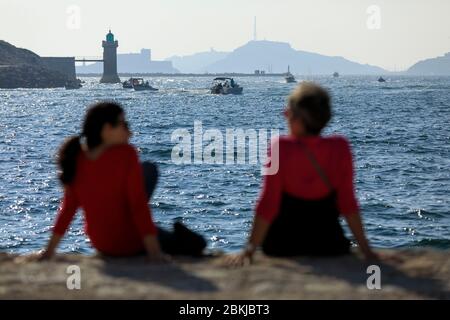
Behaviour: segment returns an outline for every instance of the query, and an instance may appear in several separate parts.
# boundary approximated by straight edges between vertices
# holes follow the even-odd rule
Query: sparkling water
[[[170,141],[174,130],[183,128],[193,132],[194,121],[202,121],[203,130],[218,129],[225,134],[225,129],[277,129],[286,133],[286,125],[282,113],[287,97],[294,86],[277,77],[244,77],[236,79],[245,89],[241,96],[221,96],[209,94],[210,77],[156,77],[148,79],[153,86],[160,88],[159,92],[138,92],[122,89],[121,85],[102,85],[97,78],[83,78],[86,82],[81,90],[49,89],[0,90],[0,250],[21,253],[43,248],[49,236],[62,194],[56,176],[55,153],[65,138],[78,133],[87,106],[95,101],[110,99],[120,102],[124,107],[133,132],[132,143],[139,147],[141,160],[157,161],[162,175],[151,203],[154,219],[160,226],[169,228],[174,218],[181,217],[187,225],[205,235],[211,247],[231,251],[240,248],[247,238],[261,184],[260,164],[174,164],[170,158],[175,142]],[[320,77],[309,76],[307,80],[317,81],[331,91],[335,116],[324,134],[340,133],[348,137],[352,145],[355,163],[357,193],[370,242],[377,247],[431,246],[450,249],[450,77],[387,77],[387,83],[377,83],[377,77],[362,76]],[[80,211],[60,246],[60,251],[89,253],[94,251],[84,234],[82,216]]]

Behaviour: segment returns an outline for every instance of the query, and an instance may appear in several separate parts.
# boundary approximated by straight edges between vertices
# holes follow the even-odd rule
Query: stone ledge
[[[427,249],[405,249],[401,250],[378,250],[385,258],[381,266],[381,290],[369,290],[365,284],[369,276],[366,272],[367,264],[356,255],[336,258],[314,258],[306,257],[291,259],[268,258],[258,253],[253,265],[237,269],[230,269],[224,265],[223,257],[215,257],[199,259],[185,258],[177,258],[170,265],[151,265],[142,258],[116,259],[103,259],[97,256],[67,255],[58,255],[54,260],[46,262],[25,262],[21,256],[0,253],[0,299],[7,299],[450,299],[450,252]],[[68,275],[66,268],[71,265],[78,265],[81,271],[81,290],[68,290],[66,284]]]

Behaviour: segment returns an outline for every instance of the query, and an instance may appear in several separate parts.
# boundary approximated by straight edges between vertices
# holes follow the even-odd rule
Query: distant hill
[[[211,50],[212,51],[202,52],[185,56],[175,56],[165,59],[172,62],[175,68],[179,70],[183,73],[202,73],[209,72],[208,66],[216,62],[225,58],[229,53],[227,52],[222,52]]]
[[[5,41],[0,40],[0,88],[40,88],[63,87],[67,79],[66,76],[53,70],[48,69],[41,57],[29,50],[18,48]]]
[[[418,62],[412,66],[407,70],[407,74],[416,75],[450,75],[450,52],[442,56],[434,58],[423,60]]]
[[[388,71],[375,66],[353,62],[341,57],[334,57],[303,51],[298,51],[292,48],[288,43],[268,41],[251,41],[246,44],[236,49],[222,59],[211,64],[205,68],[208,72],[215,73],[229,72],[244,73],[252,73],[256,70],[265,70],[274,73],[282,73],[287,71],[287,66],[290,65],[291,72],[297,74],[331,74],[336,71],[342,74],[382,74]]]

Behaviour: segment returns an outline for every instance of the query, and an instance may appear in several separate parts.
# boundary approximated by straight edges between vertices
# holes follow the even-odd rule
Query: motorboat
[[[290,71],[290,67],[288,65],[288,71],[285,75],[285,79],[286,83],[296,83],[296,80],[294,76]]]
[[[129,78],[131,79],[125,80],[122,84],[123,88],[126,89],[132,89],[133,87],[133,83],[132,85],[133,78]]]
[[[211,88],[211,93],[214,94],[225,94],[223,95],[232,94],[242,94],[243,90],[243,86],[242,88],[239,84],[237,84],[233,78],[223,77],[217,77],[219,78],[215,78],[213,84]]]
[[[144,81],[144,79],[142,78],[132,78],[131,81],[132,86],[135,91],[157,91],[160,89],[155,88],[150,85],[148,81]]]

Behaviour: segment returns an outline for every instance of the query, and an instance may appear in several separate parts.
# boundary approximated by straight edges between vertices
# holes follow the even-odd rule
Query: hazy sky
[[[153,59],[163,59],[173,55],[183,55],[209,50],[230,51],[250,40],[253,36],[253,17],[257,15],[257,31],[259,39],[289,42],[295,49],[340,56],[362,63],[374,64],[392,70],[405,69],[419,60],[438,56],[450,51],[450,0],[286,0],[135,0],[131,1],[81,0],[0,0],[0,38],[20,47],[24,47],[44,56],[98,56],[102,54],[101,42],[110,26],[119,43],[119,53],[136,52],[143,48],[152,48]],[[375,11],[366,11],[375,5]]]

